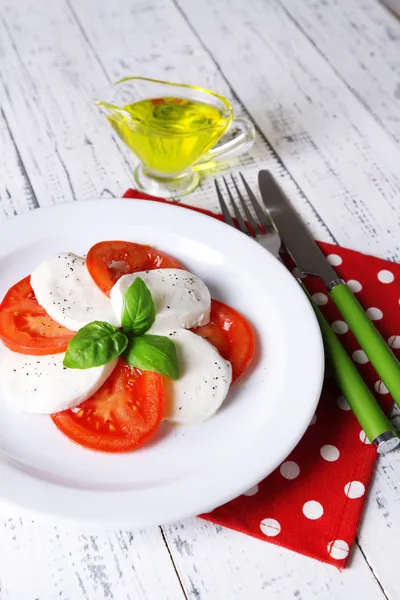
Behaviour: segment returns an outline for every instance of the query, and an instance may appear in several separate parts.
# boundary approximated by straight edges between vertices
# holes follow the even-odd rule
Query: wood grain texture
[[[398,146],[354,95],[312,44],[303,34],[277,1],[252,0],[244,3],[239,0],[224,0],[211,4],[204,0],[193,3],[188,0],[176,0],[219,65],[238,96],[317,212],[340,244],[393,259],[400,257],[398,201],[400,178],[398,167]],[[294,196],[292,201],[302,210]]]
[[[379,600],[385,597],[359,550],[355,549],[349,569],[341,573],[333,567],[312,561],[305,557],[221,527],[209,523],[190,520],[166,528],[166,536],[174,552],[174,559],[190,600],[234,600],[297,599],[322,598],[336,600],[340,598],[360,598]]]
[[[47,526],[41,523],[15,517],[6,519],[3,524],[0,539],[0,598],[14,600],[100,600],[104,598],[116,600],[184,600],[184,595],[167,551],[159,528],[149,529],[145,531],[126,532],[118,531],[110,534],[80,533],[60,527]]]
[[[8,124],[5,119],[4,113],[0,110],[0,220],[4,220],[7,218],[36,207],[37,202],[32,190],[23,165],[11,134]]]
[[[399,143],[400,134],[400,20],[396,19],[378,0],[279,0],[301,29],[360,100],[395,138]]]
[[[12,2],[2,2],[2,17],[0,21],[0,53],[2,57],[0,76],[0,101],[22,161],[27,172],[34,192],[41,206],[63,201],[99,197],[111,190],[116,195],[129,184],[129,168],[119,147],[113,141],[111,133],[96,114],[93,100],[97,90],[109,84],[65,2],[55,2],[22,0],[16,4]]]

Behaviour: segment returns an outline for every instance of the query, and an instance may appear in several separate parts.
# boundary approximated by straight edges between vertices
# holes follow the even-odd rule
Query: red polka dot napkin
[[[238,498],[201,517],[206,519],[263,540],[268,541],[341,568],[345,568],[353,544],[376,460],[376,451],[369,442],[333,379],[327,373],[319,405],[307,431],[299,444],[275,472]],[[321,242],[320,247],[340,277],[345,280],[381,333],[400,358],[400,265]],[[317,277],[306,277],[304,283],[359,369],[364,379],[387,413],[392,405],[391,397],[328,296],[322,283]],[[145,197],[130,189],[124,196],[131,197]],[[221,215],[215,215],[201,209],[194,209],[199,211],[221,219]]]

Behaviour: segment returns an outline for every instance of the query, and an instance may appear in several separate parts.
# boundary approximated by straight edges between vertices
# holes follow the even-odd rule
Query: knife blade
[[[339,277],[320,250],[303,222],[294,209],[283,191],[270,172],[263,170],[259,174],[259,185],[264,205],[287,251],[296,263],[300,270],[307,274],[319,276],[327,287]]]
[[[323,280],[332,299],[349,327],[395,401],[400,408],[400,364],[349,288],[337,274],[322,253],[279,185],[269,171],[261,170],[259,174],[259,185],[262,198],[265,207],[276,230],[281,238],[283,244],[297,265],[304,273],[318,276]]]

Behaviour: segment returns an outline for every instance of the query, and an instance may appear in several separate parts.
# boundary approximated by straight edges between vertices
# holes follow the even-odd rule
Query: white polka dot
[[[361,429],[359,436],[362,443],[369,445],[367,444],[371,444],[371,443],[366,435],[366,433],[362,430]]]
[[[315,424],[317,420],[317,418],[316,414],[314,414],[311,420],[310,425],[310,426]]]
[[[367,356],[363,350],[355,350],[352,355],[353,361],[359,364],[365,364],[369,362],[369,360]]]
[[[389,391],[385,385],[381,380],[379,380],[375,382],[374,387],[375,390],[378,394],[383,395],[388,394],[389,392]]]
[[[267,518],[260,522],[260,528],[261,530],[266,536],[273,537],[277,536],[280,533],[281,529],[280,523],[276,520],[271,518]]]
[[[327,547],[329,555],[334,559],[339,560],[345,559],[349,553],[349,545],[343,540],[335,540],[328,543]]]
[[[252,487],[243,494],[246,496],[252,496],[256,494],[259,490],[259,487],[256,483],[256,485]]]
[[[351,409],[347,401],[343,395],[340,395],[337,399],[336,401],[338,406],[341,410],[347,411],[351,410]]]
[[[282,476],[286,479],[292,480],[296,478],[297,478],[300,473],[300,469],[298,465],[298,464],[293,461],[285,461],[280,467],[280,472]]]
[[[326,294],[317,292],[319,293],[314,293],[312,296],[313,301],[319,306],[321,306],[326,305],[328,301],[328,297]]]
[[[394,276],[392,272],[388,270],[382,270],[378,272],[377,276],[379,281],[386,284],[394,281]]]
[[[362,290],[362,286],[359,281],[355,280],[349,280],[345,283],[347,283],[347,285],[353,293],[357,293],[361,291]]]
[[[391,348],[396,349],[400,348],[400,335],[393,335],[388,338],[388,343]]]
[[[339,320],[337,320],[332,323],[332,328],[335,333],[340,334],[345,334],[348,330],[349,329],[347,323],[344,323],[346,322]]]
[[[345,485],[344,489],[345,495],[351,499],[354,499],[359,498],[363,496],[365,492],[365,487],[363,483],[359,481],[351,481]]]
[[[296,278],[304,279],[308,276],[297,267],[295,267],[292,272],[293,274]]]
[[[320,449],[320,453],[322,457],[323,458],[329,462],[333,462],[337,460],[339,458],[340,454],[338,448],[332,445],[325,445]]]
[[[319,502],[312,500],[310,501],[309,501],[304,504],[302,509],[303,513],[308,519],[313,520],[319,519],[323,514],[324,512],[322,505]]]
[[[327,258],[328,262],[333,266],[339,266],[343,262],[341,257],[339,255],[335,254],[331,254],[327,256]]]
[[[370,320],[379,320],[383,318],[383,312],[379,309],[375,307],[371,307],[366,310],[366,313]]]

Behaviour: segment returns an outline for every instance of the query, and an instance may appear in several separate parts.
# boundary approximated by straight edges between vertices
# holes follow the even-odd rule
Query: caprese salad
[[[3,398],[18,411],[50,415],[57,428],[73,441],[87,448],[108,452],[132,451],[144,444],[154,434],[163,419],[179,424],[197,424],[215,414],[226,397],[230,386],[247,368],[254,354],[254,334],[248,321],[231,307],[212,299],[206,284],[174,258],[149,246],[123,241],[105,241],[93,245],[85,258],[70,252],[58,254],[39,264],[32,274],[10,287],[0,306],[0,337],[5,347],[0,366],[0,384]]]

